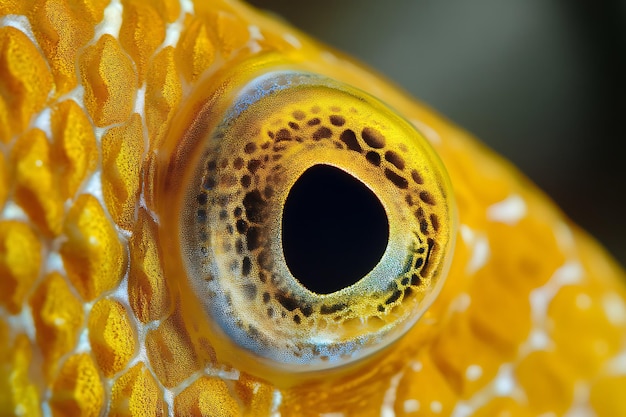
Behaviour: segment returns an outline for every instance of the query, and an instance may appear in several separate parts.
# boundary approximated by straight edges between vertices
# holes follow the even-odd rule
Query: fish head
[[[615,400],[626,385],[624,361],[626,338],[624,271],[512,166],[464,132],[375,73],[270,16],[236,2],[167,1],[149,2],[115,0],[108,2],[32,2],[3,4],[0,25],[0,198],[3,208],[0,223],[0,366],[0,408],[9,414],[50,415],[385,415],[406,414],[479,415],[595,412],[599,415],[619,415],[624,405]]]

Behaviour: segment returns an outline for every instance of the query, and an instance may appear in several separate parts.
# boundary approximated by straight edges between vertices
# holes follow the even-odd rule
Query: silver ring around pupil
[[[360,180],[340,169],[329,165],[317,164],[306,170],[292,186],[285,202],[282,220],[282,246],[287,266],[295,278],[306,288],[314,293],[325,294],[336,292],[357,282],[373,269],[382,257],[386,249],[389,237],[389,224],[386,212],[377,196]]]

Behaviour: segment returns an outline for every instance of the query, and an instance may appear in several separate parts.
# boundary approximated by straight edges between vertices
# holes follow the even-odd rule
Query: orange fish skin
[[[249,415],[360,415],[546,416],[567,415],[626,416],[626,403],[620,398],[626,390],[626,274],[594,240],[569,222],[552,202],[510,165],[463,131],[367,69],[285,24],[234,1],[142,0],[11,0],[0,3],[0,364],[0,415],[56,416]],[[446,283],[431,307],[402,339],[368,360],[308,377],[264,378],[242,357],[240,362],[223,354],[226,343],[207,330],[192,293],[184,289],[179,252],[168,239],[176,231],[166,230],[169,200],[163,200],[164,157],[178,144],[171,134],[194,118],[200,87],[209,85],[216,101],[238,87],[239,74],[232,75],[243,62],[264,67],[289,65],[352,85],[382,100],[420,131],[439,155],[450,177],[458,214],[457,238]],[[224,87],[211,82],[225,79]]]

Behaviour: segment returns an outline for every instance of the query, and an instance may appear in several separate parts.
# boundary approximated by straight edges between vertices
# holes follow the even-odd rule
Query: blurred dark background
[[[316,38],[350,54],[382,73],[510,159],[554,199],[572,219],[596,236],[626,266],[626,135],[624,126],[626,105],[626,1],[516,0],[455,0],[443,2],[420,0],[314,0],[310,1],[250,0],[251,4],[273,12]]]

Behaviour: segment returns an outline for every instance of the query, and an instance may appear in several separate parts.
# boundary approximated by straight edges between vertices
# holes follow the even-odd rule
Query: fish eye
[[[455,214],[451,187],[444,167],[429,143],[413,126],[381,102],[363,92],[326,77],[296,69],[281,69],[247,75],[242,87],[224,82],[219,99],[207,92],[195,104],[179,130],[169,134],[177,139],[161,175],[163,188],[170,193],[166,222],[172,219],[180,253],[183,281],[188,285],[212,331],[229,341],[226,347],[215,349],[232,358],[246,357],[277,370],[293,373],[330,369],[355,362],[385,348],[406,332],[427,310],[445,281],[455,237]]]

